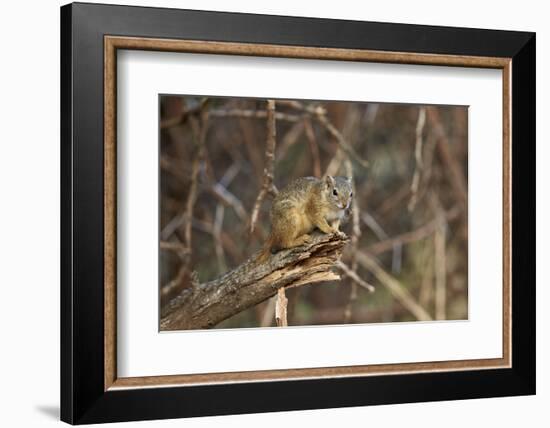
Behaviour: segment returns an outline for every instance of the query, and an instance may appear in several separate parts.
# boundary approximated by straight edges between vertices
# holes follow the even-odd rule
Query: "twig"
[[[181,212],[183,213],[179,213],[172,218],[160,232],[160,236],[161,240],[168,240],[177,229],[182,225],[185,220],[185,212]]]
[[[388,234],[384,230],[372,215],[367,212],[362,212],[361,217],[362,221],[369,227],[379,240],[385,240],[389,238]]]
[[[423,160],[422,156],[423,140],[422,136],[426,117],[426,111],[424,107],[420,107],[419,111],[416,128],[415,153],[415,169],[411,185],[411,198],[408,205],[408,211],[412,212],[417,204],[418,198],[418,189],[420,180],[421,172],[423,168]]]
[[[276,195],[277,191],[273,183],[274,173],[274,155],[276,140],[275,106],[275,100],[267,100],[267,134],[265,156],[263,182],[262,187],[253,207],[250,223],[250,235],[254,232],[255,227],[258,217],[261,205],[265,197],[268,193]]]
[[[382,284],[387,287],[391,294],[396,298],[419,320],[427,321],[432,319],[425,309],[419,305],[407,289],[396,279],[382,268],[378,262],[363,252],[357,252],[357,261],[366,269],[373,273]]]
[[[241,165],[237,162],[233,162],[231,166],[226,170],[219,182],[223,187],[228,187],[239,173],[241,169]]]
[[[341,261],[336,262],[336,267],[339,269],[349,278],[356,284],[364,288],[370,292],[374,292],[376,288],[359,277],[357,273]]]
[[[285,289],[286,288],[282,287],[277,290],[277,295],[275,307],[275,315],[276,323],[278,327],[284,327],[288,326],[287,315],[287,310],[288,300],[285,294]]]

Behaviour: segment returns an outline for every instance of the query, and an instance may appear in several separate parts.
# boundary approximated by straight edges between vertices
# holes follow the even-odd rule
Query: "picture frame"
[[[74,3],[61,7],[61,420],[76,424],[385,404],[535,394],[535,33],[518,32],[197,11]],[[116,160],[117,106],[117,50],[133,50],[266,57],[502,69],[503,181],[503,250],[503,347],[502,358],[320,368],[316,367],[293,369],[127,378],[117,377],[117,297],[116,293],[117,257],[117,175]],[[496,160],[486,159],[488,167]]]

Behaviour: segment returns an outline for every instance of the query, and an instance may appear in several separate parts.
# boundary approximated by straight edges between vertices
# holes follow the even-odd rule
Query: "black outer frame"
[[[75,424],[354,406],[535,394],[535,50],[535,33],[350,21],[75,3],[61,7],[61,420]],[[363,49],[421,53],[503,57],[512,58],[512,345],[512,369],[503,369],[371,376],[367,377],[321,379],[104,391],[104,376],[103,207],[103,35],[110,35]]]

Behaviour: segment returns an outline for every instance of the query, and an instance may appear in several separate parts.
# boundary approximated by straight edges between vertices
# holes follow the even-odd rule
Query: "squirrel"
[[[293,181],[280,191],[273,201],[270,213],[271,225],[271,232],[258,258],[258,262],[265,262],[269,256],[281,250],[301,246],[311,241],[310,233],[316,228],[325,234],[340,233],[339,229],[340,223],[350,206],[353,194],[351,179],[346,177],[333,177],[327,174],[324,178],[306,177],[299,178]]]

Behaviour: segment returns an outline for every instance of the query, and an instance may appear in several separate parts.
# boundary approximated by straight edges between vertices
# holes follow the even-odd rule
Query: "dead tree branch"
[[[212,281],[184,289],[181,293],[167,304],[162,311],[160,324],[161,330],[174,330],[208,328],[212,327],[224,320],[277,294],[277,290],[283,287],[290,288],[317,282],[339,280],[340,276],[331,270],[340,258],[342,250],[348,239],[344,234],[314,234],[311,243],[304,246],[282,251],[272,256],[265,263],[258,263],[256,255],[231,271]]]
[[[288,300],[285,293],[285,287],[282,287],[277,290],[277,294],[275,310],[275,316],[276,322],[278,327],[284,327],[288,326],[287,316],[287,312]]]

